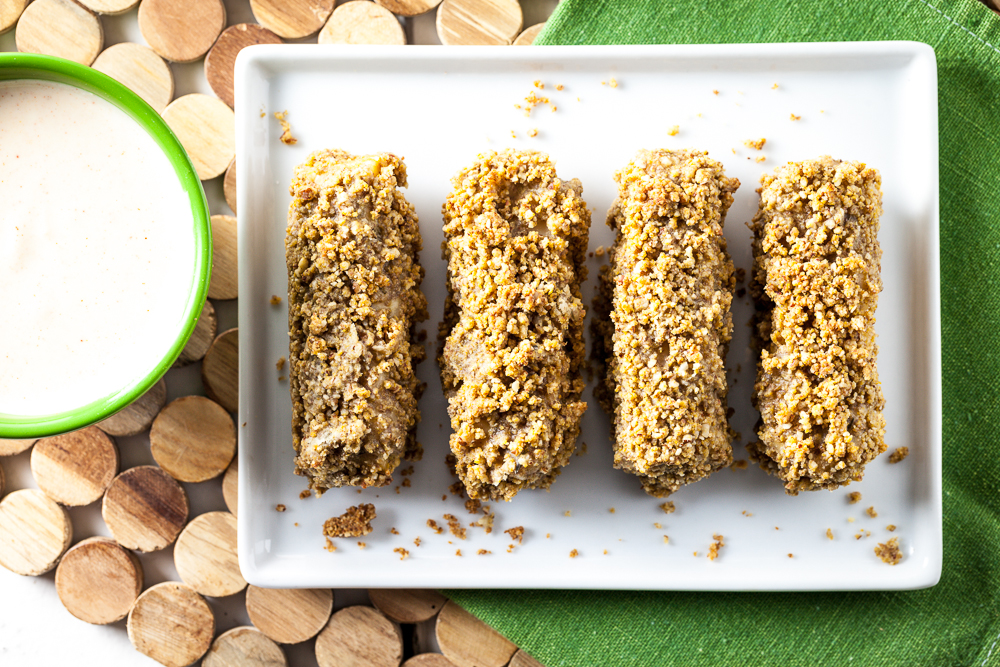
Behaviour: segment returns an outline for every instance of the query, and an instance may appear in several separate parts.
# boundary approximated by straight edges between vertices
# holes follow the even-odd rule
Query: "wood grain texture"
[[[117,437],[122,437],[136,435],[149,429],[154,419],[165,404],[167,394],[165,381],[161,378],[144,394],[116,414],[98,423],[98,427],[107,434]]]
[[[218,98],[198,93],[194,93],[180,97],[167,106],[162,115],[189,155],[201,180],[212,179],[222,174],[235,156],[235,117],[232,109]]]
[[[292,644],[306,641],[319,633],[326,625],[330,617],[334,602],[333,590],[327,589],[265,589],[251,585],[247,587],[246,600],[246,608],[251,621],[255,627],[277,643]]]
[[[357,44],[406,45],[406,35],[400,22],[389,10],[369,0],[352,0],[337,7],[319,34],[318,40],[319,44]]]
[[[31,447],[37,441],[33,439],[0,439],[0,456],[13,456],[22,453]]]
[[[127,628],[129,639],[137,651],[168,667],[187,667],[203,656],[210,647],[215,628],[214,616],[206,601],[188,586],[175,582],[164,582],[150,588],[140,595],[128,615]]]
[[[235,107],[234,96],[234,69],[236,57],[244,47],[259,44],[282,44],[282,40],[278,35],[257,24],[243,23],[227,27],[217,39],[205,58],[205,72],[207,81],[216,95],[230,107]]]
[[[235,515],[224,511],[215,511],[196,516],[181,532],[174,547],[174,563],[181,580],[199,593],[211,597],[223,597],[237,593],[246,587],[247,583],[240,572],[237,553],[237,524]]]
[[[227,204],[235,215],[237,212],[237,186],[236,182],[237,174],[235,160],[232,161],[225,173],[223,182],[224,196]]]
[[[67,506],[80,506],[89,504],[101,498],[117,474],[119,465],[119,452],[112,438],[94,425],[74,432],[39,440],[32,449],[30,463],[33,476],[40,489],[55,501]]]
[[[439,6],[436,17],[437,35],[444,45],[510,45],[521,30],[523,17],[518,0],[444,0]]]
[[[165,59],[182,63],[194,61],[206,55],[226,25],[226,12],[222,0],[142,0],[138,14],[138,23],[141,34],[152,50]]]
[[[524,651],[519,649],[515,654],[507,667],[545,667],[541,663]]]
[[[218,336],[206,354],[202,364],[201,372],[203,385],[208,396],[230,412],[237,412],[239,403],[239,348],[238,329],[230,329]]]
[[[398,667],[402,658],[402,639],[399,628],[374,608],[365,606],[351,606],[340,610],[332,615],[327,625],[317,637],[315,649],[319,667]]]
[[[60,561],[55,574],[56,591],[64,607],[75,617],[88,623],[102,625],[115,622],[125,618],[142,590],[144,573],[137,557],[117,544],[113,539],[102,537],[92,537],[79,542],[66,552]]]
[[[455,665],[442,654],[436,653],[423,653],[410,658],[403,663],[402,667],[455,667]]]
[[[96,13],[106,15],[114,15],[121,14],[135,7],[139,2],[139,0],[77,0],[80,4]]]
[[[288,662],[280,646],[254,628],[247,626],[240,626],[223,633],[216,638],[202,662],[202,667],[287,667]]]
[[[104,37],[102,24],[95,14],[71,0],[34,0],[21,14],[15,32],[15,40],[18,51],[26,53],[35,53],[60,57],[90,66],[102,50]]]
[[[450,600],[438,615],[435,631],[442,653],[458,667],[505,667],[518,648],[495,630]]]
[[[99,54],[91,67],[108,75],[120,82],[138,95],[159,113],[162,113],[173,97],[174,83],[172,72],[166,62],[148,47],[133,43],[120,43],[109,47]]]
[[[25,489],[7,494],[0,503],[0,565],[15,573],[28,576],[36,576],[51,570],[68,547],[72,538],[72,526],[67,511],[39,490]]]
[[[258,23],[284,39],[296,39],[306,37],[319,31],[331,15],[336,0],[250,0],[251,10]]]
[[[216,337],[217,329],[217,317],[215,309],[212,303],[206,299],[195,328],[178,358],[174,363],[173,367],[180,367],[188,365],[202,359]]]
[[[427,589],[369,589],[369,598],[374,606],[391,620],[400,623],[412,624],[429,620],[439,613],[447,601],[445,597],[433,590]]]
[[[189,396],[176,399],[165,407],[154,420],[150,433],[151,452],[158,465],[179,481],[190,482],[199,482],[214,478],[223,473],[235,454],[236,442],[235,426],[230,416],[223,407],[208,398],[197,396]]]
[[[5,490],[5,474],[2,465],[0,465],[0,499],[3,495]]]
[[[380,5],[384,7],[391,12],[398,15],[410,17],[425,13],[433,9],[439,5],[442,0],[374,0]]]
[[[237,218],[226,215],[214,215],[210,217],[213,239],[213,266],[207,295],[212,299],[225,300],[238,298],[237,232]]]
[[[231,461],[224,474],[222,484],[222,489],[224,501],[227,508],[234,516],[238,516],[238,456]]]
[[[13,29],[24,10],[27,6],[29,0],[3,0],[0,4],[0,35]]]
[[[151,552],[163,549],[173,543],[184,526],[189,512],[189,503],[185,491],[167,472],[156,466],[140,466],[123,471],[112,483],[105,495],[102,505],[102,517],[115,540],[125,548],[143,552]]]
[[[538,23],[527,28],[521,32],[513,42],[513,46],[528,46],[532,45],[534,41],[540,33],[544,27],[546,23]]]

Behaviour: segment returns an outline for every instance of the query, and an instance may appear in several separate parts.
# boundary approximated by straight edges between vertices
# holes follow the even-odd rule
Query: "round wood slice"
[[[217,337],[206,354],[202,364],[202,379],[206,394],[230,412],[238,411],[239,387],[239,354],[238,329],[230,329]]]
[[[84,65],[91,65],[101,51],[104,39],[102,24],[94,14],[72,0],[34,0],[23,12],[17,24],[15,38],[18,51],[56,56],[77,62]]]
[[[329,18],[336,0],[250,0],[251,10],[258,23],[283,38],[294,39],[306,37],[320,30]]]
[[[235,214],[237,213],[236,168],[235,159],[230,164],[225,173],[223,182],[224,196],[226,202]]]
[[[235,427],[231,418],[224,408],[210,399],[198,396],[188,396],[176,399],[165,407],[154,420],[150,433],[150,441],[152,454],[157,463],[177,480],[187,482],[199,482],[214,478],[223,473],[234,457],[236,445]]]
[[[442,654],[436,653],[423,653],[414,656],[403,663],[402,667],[455,667],[455,665]]]
[[[214,340],[217,332],[217,317],[215,309],[212,303],[207,300],[204,304],[196,326],[180,355],[174,363],[172,367],[182,367],[201,360]]]
[[[76,0],[81,4],[95,13],[107,15],[114,15],[121,14],[131,9],[137,5],[140,0]]]
[[[68,547],[72,538],[72,526],[67,511],[41,491],[28,489],[11,492],[0,501],[0,565],[15,573],[28,576],[36,576],[51,570]]]
[[[458,667],[505,667],[518,648],[495,630],[450,600],[444,607],[438,616],[436,624],[436,636],[442,653]]]
[[[442,608],[447,601],[445,597],[430,589],[368,589],[369,597],[373,605],[390,619],[398,623],[412,624],[426,621],[434,617]]]
[[[356,44],[403,45],[407,44],[405,33],[398,19],[387,9],[368,0],[352,0],[336,8],[328,21],[319,34],[318,40],[319,44]]]
[[[446,45],[510,45],[521,30],[523,18],[518,0],[444,0],[437,9],[436,24],[438,36],[442,43]]]
[[[509,663],[508,667],[544,667],[544,665],[522,650],[519,649]]]
[[[211,645],[215,627],[215,620],[212,612],[206,601],[188,586],[175,582],[164,582],[150,588],[140,595],[128,615],[127,630],[129,638],[136,650],[167,667],[187,667],[203,656]]]
[[[212,215],[211,221],[213,240],[213,266],[207,295],[212,299],[225,300],[238,298],[237,234],[237,218],[226,215]]]
[[[175,62],[192,62],[204,56],[216,41],[226,24],[226,11],[222,0],[142,0],[138,14],[138,25],[143,38],[159,56]]]
[[[80,542],[67,551],[60,561],[55,574],[56,591],[62,603],[73,616],[88,623],[103,625],[124,619],[142,590],[143,574],[141,564],[135,555],[118,545],[114,540],[104,537],[93,537]]]
[[[77,506],[86,505],[101,498],[117,474],[119,465],[119,453],[114,441],[95,425],[73,432],[39,440],[32,450],[30,464],[33,475],[40,489],[53,499],[66,506]]]
[[[249,617],[254,626],[274,641],[284,644],[291,644],[303,642],[318,634],[326,625],[332,611],[334,600],[333,591],[329,589],[271,589],[259,588],[252,585],[247,587],[246,606]]]
[[[11,456],[19,454],[30,448],[37,440],[32,439],[0,439],[0,456]]]
[[[202,667],[286,667],[288,662],[280,646],[254,628],[246,626],[231,629],[217,637],[202,662]]]
[[[519,46],[525,46],[532,45],[534,41],[546,24],[543,22],[530,26],[520,33],[514,41],[512,45]]]
[[[98,425],[101,430],[110,435],[117,437],[134,436],[149,429],[153,420],[165,404],[167,395],[165,381],[161,378],[151,389],[116,414],[102,421]]]
[[[238,516],[237,510],[238,506],[238,455],[232,461],[226,470],[223,477],[222,490],[224,501],[227,508],[234,516]]]
[[[167,106],[161,115],[175,133],[191,159],[201,180],[215,178],[223,173],[235,156],[235,117],[231,108],[217,98],[197,93],[180,97]]]
[[[189,510],[188,498],[182,487],[165,471],[155,466],[139,466],[125,471],[116,477],[105,495],[102,506],[102,513],[105,523],[117,542],[126,548],[142,552],[150,552],[160,550],[170,545],[177,537],[186,522]]]
[[[205,58],[205,70],[207,81],[217,96],[231,107],[235,107],[234,96],[234,67],[237,54],[245,47],[258,44],[283,44],[282,38],[258,24],[242,23],[228,27],[220,35]]]
[[[138,44],[125,42],[113,45],[102,52],[93,63],[92,68],[110,76],[129,88],[138,95],[159,113],[162,113],[173,97],[174,87],[173,75],[167,63],[148,47]]]
[[[425,13],[433,9],[439,5],[442,0],[374,0],[380,5],[384,7],[392,13],[409,17]]]
[[[174,549],[174,563],[181,580],[203,595],[214,597],[223,597],[240,592],[248,585],[240,572],[237,551],[237,524],[235,515],[224,511],[215,511],[197,516],[188,524],[177,539]]]
[[[316,656],[319,667],[339,667],[347,665],[364,665],[372,667],[399,667],[403,651],[401,634],[397,626],[375,609],[367,606],[351,606],[337,611],[316,639]]]
[[[0,5],[0,35],[10,30],[14,27],[27,5],[29,0],[4,0]]]

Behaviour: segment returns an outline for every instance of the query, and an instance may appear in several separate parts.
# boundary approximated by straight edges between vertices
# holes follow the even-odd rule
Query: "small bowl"
[[[152,371],[135,378],[112,394],[68,411],[39,416],[25,416],[0,413],[0,439],[34,439],[71,431],[96,423],[114,414],[144,394],[163,376],[180,354],[197,323],[207,293],[211,270],[212,242],[209,210],[203,189],[194,167],[178,139],[156,111],[137,95],[116,80],[98,71],[71,61],[51,56],[15,53],[0,53],[0,81],[19,80],[41,80],[71,85],[94,94],[116,106],[147,132],[167,157],[190,203],[194,240],[194,269],[181,322],[172,345],[163,351],[161,359]]]

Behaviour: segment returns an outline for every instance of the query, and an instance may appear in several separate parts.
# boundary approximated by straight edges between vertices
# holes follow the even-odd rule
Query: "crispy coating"
[[[736,282],[722,227],[740,181],[724,174],[723,165],[697,150],[641,150],[627,167],[615,174],[620,193],[608,214],[607,224],[617,231],[608,266],[603,268],[594,324],[595,352],[604,356],[604,378],[596,393],[604,408],[611,412],[615,467],[638,476],[646,493],[661,498],[732,463],[731,433],[727,418],[727,387],[724,363],[733,328],[730,308]]]
[[[426,301],[419,287],[424,274],[417,255],[421,245],[417,216],[398,188],[406,186],[406,166],[395,155],[383,154],[356,157],[340,150],[320,150],[296,168],[291,182],[286,248],[289,283],[290,388],[293,408],[292,427],[296,473],[308,476],[310,487],[320,493],[333,486],[385,486],[402,458],[419,458],[421,449],[415,438],[420,388],[413,370],[423,356],[423,348],[414,341],[414,325],[426,318]]]
[[[875,312],[882,285],[880,274],[881,251],[877,238],[882,200],[880,173],[862,163],[837,161],[827,157],[787,164],[762,177],[759,209],[752,222],[754,263],[750,290],[757,303],[755,343],[762,350],[753,397],[762,417],[757,430],[759,441],[747,444],[751,455],[765,470],[783,479],[787,494],[794,495],[803,490],[832,489],[862,479],[865,464],[885,450],[884,398],[876,369]]]
[[[456,461],[456,470],[471,499],[509,500],[522,488],[547,488],[572,455],[586,404],[580,400],[584,382],[579,373],[585,356],[582,330],[585,311],[580,292],[590,220],[579,181],[560,181],[549,158],[540,152],[508,150],[484,154],[454,178],[454,187],[443,206],[445,241],[442,248],[448,264],[448,298],[441,333],[447,337],[439,362],[453,430],[450,442]]]
[[[356,506],[351,506],[342,515],[329,518],[324,523],[323,532],[326,537],[358,537],[370,534],[373,529],[370,523],[377,517],[374,504],[363,504]]]

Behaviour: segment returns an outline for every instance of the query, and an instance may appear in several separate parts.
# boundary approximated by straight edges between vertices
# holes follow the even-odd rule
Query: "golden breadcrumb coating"
[[[374,504],[363,504],[356,506],[351,506],[342,515],[329,518],[324,523],[323,532],[326,537],[358,537],[370,534],[373,529],[370,523],[377,517]]]
[[[832,489],[862,479],[865,464],[885,450],[884,399],[876,368],[875,312],[882,285],[880,274],[881,251],[877,238],[882,201],[880,173],[864,164],[823,158],[787,164],[762,177],[759,209],[752,222],[754,263],[750,290],[757,303],[755,343],[762,350],[753,397],[762,418],[757,431],[759,441],[748,444],[748,450],[762,468],[784,480],[786,492],[793,496],[802,490]]]
[[[383,154],[356,157],[339,150],[317,150],[295,169],[290,189],[286,252],[289,280],[290,387],[293,409],[292,426],[296,473],[306,475],[316,493],[344,485],[377,486],[388,484],[401,458],[419,458],[420,447],[415,438],[419,387],[413,368],[423,357],[423,348],[414,341],[415,323],[426,319],[426,301],[419,287],[424,275],[417,256],[421,246],[417,216],[398,188],[406,186],[406,165],[395,155]]]
[[[600,403],[613,414],[612,435],[615,467],[639,476],[645,491],[661,498],[732,463],[731,432],[727,418],[727,386],[724,363],[732,333],[731,304],[735,287],[734,270],[723,235],[724,220],[740,181],[724,174],[723,165],[697,150],[641,150],[626,168],[616,173],[620,193],[608,214],[607,224],[618,231],[608,266],[601,271],[601,295],[595,305],[595,353],[605,355],[604,381],[596,392]]]
[[[444,256],[448,263],[448,294],[441,334],[447,337],[439,362],[453,430],[450,443],[457,460],[456,471],[471,498],[509,500],[522,488],[547,488],[572,455],[586,404],[580,400],[584,382],[579,373],[585,356],[582,332],[585,310],[580,293],[590,220],[579,181],[561,181],[548,157],[540,152],[508,150],[483,154],[453,179],[454,188],[444,204]]]

